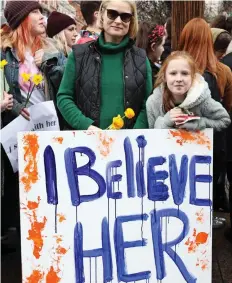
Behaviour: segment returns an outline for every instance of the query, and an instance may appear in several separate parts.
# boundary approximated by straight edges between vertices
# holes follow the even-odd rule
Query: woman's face
[[[65,37],[67,42],[67,45],[71,48],[76,42],[76,38],[78,34],[77,33],[77,29],[75,24],[74,24],[72,25],[71,25],[64,30]]]
[[[187,60],[182,58],[177,58],[179,59],[174,59],[171,61],[169,63],[166,70],[165,77],[167,85],[168,88],[175,98],[182,98],[187,93],[190,88],[192,84],[192,78],[191,69],[189,64]]]
[[[37,36],[43,34],[45,31],[45,24],[44,17],[41,13],[39,9],[36,9],[31,12],[30,11],[29,15],[28,15],[31,26],[31,32],[33,36]]]
[[[124,36],[128,34],[131,19],[132,15],[132,10],[129,4],[129,3],[121,1],[112,1],[108,3],[106,8],[103,13],[103,28],[106,42],[113,42],[118,43],[122,40]],[[121,14],[121,17],[118,15]]]

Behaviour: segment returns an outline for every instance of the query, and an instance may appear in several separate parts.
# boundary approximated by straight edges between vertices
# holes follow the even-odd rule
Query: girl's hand
[[[30,114],[27,109],[28,108],[24,108],[22,109],[20,114],[27,120],[30,121]]]
[[[44,50],[42,49],[38,50],[35,52],[34,60],[37,67],[40,67],[42,63],[42,59],[44,54]]]
[[[186,123],[179,126],[177,127],[180,129],[188,130],[193,131],[197,130],[201,130],[205,129],[200,125],[200,119],[198,120],[194,120],[186,122]]]
[[[3,101],[1,103],[1,112],[5,110],[11,110],[13,106],[13,96],[12,94],[8,94],[8,93],[4,91],[3,96]]]
[[[101,129],[95,126],[90,125],[88,129],[89,130],[94,131],[98,130],[96,131],[101,131]]]
[[[181,122],[185,121],[185,119],[189,116],[183,112],[180,108],[176,107],[177,108],[174,108],[169,111],[170,113],[170,117],[171,121],[175,123],[176,122]]]

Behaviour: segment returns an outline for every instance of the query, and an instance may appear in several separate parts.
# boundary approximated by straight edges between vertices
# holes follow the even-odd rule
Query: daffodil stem
[[[27,98],[25,103],[25,107],[26,107],[28,102],[29,102],[31,96],[35,86],[35,84],[34,84],[31,91],[28,93]],[[31,86],[31,81],[30,84]],[[30,91],[30,86],[29,89]]]
[[[6,91],[6,87],[5,76],[5,68],[3,71],[3,85],[4,91]]]
[[[110,127],[113,125],[111,125],[104,130],[108,130],[112,128]]]

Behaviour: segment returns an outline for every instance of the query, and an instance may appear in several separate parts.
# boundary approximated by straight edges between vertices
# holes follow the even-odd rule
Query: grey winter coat
[[[178,107],[192,112],[196,115],[202,117],[198,120],[190,121],[177,127],[182,129],[191,130],[202,130],[206,128],[212,128],[216,131],[221,131],[229,126],[230,122],[230,118],[229,115],[223,106],[218,102],[211,98],[210,91],[207,83],[201,75],[197,74],[191,87],[189,90],[185,99]],[[171,121],[170,116],[170,112],[165,113],[163,107],[163,85],[158,86],[160,87],[155,88],[152,95],[148,99],[146,105],[149,128],[155,128],[164,129],[175,128],[175,124]]]

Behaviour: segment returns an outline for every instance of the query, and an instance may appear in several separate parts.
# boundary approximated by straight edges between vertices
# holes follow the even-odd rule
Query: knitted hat
[[[16,0],[18,1],[8,1],[4,10],[4,15],[9,25],[13,30],[17,28],[29,14],[32,11],[36,9],[40,9],[42,12],[42,8],[38,1],[20,1]]]
[[[49,16],[47,22],[47,35],[50,37],[52,37],[56,35],[69,26],[75,24],[76,26],[76,23],[74,19],[67,15],[60,13],[56,11],[53,11]]]

